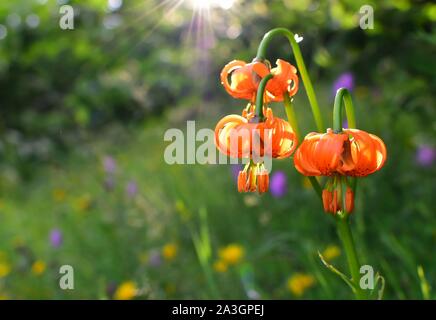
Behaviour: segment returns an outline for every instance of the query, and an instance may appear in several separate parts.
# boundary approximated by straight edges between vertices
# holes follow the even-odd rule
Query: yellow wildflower
[[[124,282],[119,286],[115,292],[114,297],[117,300],[130,300],[132,299],[137,295],[138,291],[137,287],[135,282],[131,281],[127,281],[125,282]]]
[[[296,273],[288,279],[287,286],[290,291],[297,297],[301,297],[307,289],[311,287],[315,284],[315,280],[313,276],[308,274],[300,273]]]
[[[5,277],[10,273],[11,269],[11,268],[10,264],[4,261],[2,262],[0,262],[0,278],[4,278]]]
[[[322,255],[326,261],[330,261],[334,259],[340,255],[341,253],[341,251],[339,247],[335,245],[329,245],[322,253]]]
[[[228,270],[228,266],[227,263],[222,260],[217,260],[213,265],[214,270],[217,272],[222,273],[226,272]]]
[[[33,274],[37,275],[41,275],[46,270],[46,266],[45,262],[41,260],[36,260],[32,265],[31,270]]]
[[[91,205],[91,198],[89,195],[85,194],[75,200],[74,205],[75,209],[78,211],[83,212],[89,209]]]
[[[52,194],[52,198],[57,202],[61,202],[65,199],[66,195],[66,193],[64,189],[56,188],[57,189],[53,189]]]
[[[177,245],[173,243],[167,243],[162,249],[162,253],[163,257],[167,260],[173,260],[177,254]]]
[[[171,295],[175,293],[176,291],[176,286],[174,284],[170,283],[168,284],[166,284],[164,288],[165,292],[169,295]]]
[[[218,254],[221,260],[227,264],[230,265],[234,265],[240,262],[242,259],[244,255],[244,249],[241,245],[235,244],[230,244],[225,247],[220,249]]]
[[[0,294],[0,300],[9,300],[9,296],[5,294]]]

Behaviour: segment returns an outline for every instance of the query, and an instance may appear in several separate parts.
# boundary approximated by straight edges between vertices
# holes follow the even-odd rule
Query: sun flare
[[[191,6],[195,9],[201,10],[202,9],[208,9],[214,7],[218,7],[222,9],[226,10],[230,9],[233,5],[235,1],[233,0],[189,0]]]

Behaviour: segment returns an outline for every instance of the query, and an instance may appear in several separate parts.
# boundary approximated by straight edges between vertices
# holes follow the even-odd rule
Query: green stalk
[[[288,121],[291,125],[294,130],[297,137],[298,141],[300,141],[299,129],[298,124],[292,102],[289,96],[290,95],[284,94],[284,100],[285,110],[287,115]],[[309,180],[313,188],[321,200],[322,200],[322,189],[316,177],[308,177]]]
[[[265,34],[259,46],[256,58],[258,60],[266,60],[266,50],[272,39],[277,35],[282,35],[286,37],[290,43],[296,60],[297,65],[303,81],[314,118],[316,124],[319,132],[324,132],[325,130],[321,114],[315,93],[302,56],[298,43],[296,42],[294,34],[290,30],[283,28],[278,28],[272,30]],[[285,109],[289,122],[295,131],[298,139],[300,142],[300,134],[293,106],[290,97],[286,94],[284,94],[284,99]],[[308,177],[311,184],[319,197],[322,198],[322,189],[318,181],[315,177]],[[259,101],[259,89],[258,93],[257,102]]]
[[[337,227],[338,233],[343,245],[345,251],[350,272],[352,276],[352,281],[355,287],[354,292],[357,300],[361,300],[365,299],[365,294],[360,287],[360,266],[357,255],[352,235],[348,221],[346,212],[342,215],[338,215],[337,220]]]
[[[356,120],[353,102],[352,101],[351,95],[346,88],[341,88],[337,90],[334,102],[333,119],[333,130],[337,133],[342,132],[342,119],[343,109],[344,105],[348,122],[348,128],[356,128]],[[357,180],[354,176],[351,180],[351,187],[355,195],[356,192]]]
[[[303,59],[299,46],[295,39],[295,35],[289,30],[285,28],[277,28],[272,30],[265,34],[259,46],[256,59],[259,60],[266,60],[266,50],[272,39],[274,37],[277,35],[281,35],[286,37],[290,43],[294,54],[297,65],[303,81],[314,118],[317,127],[319,132],[324,132],[325,128],[319,107],[314,90]]]
[[[260,81],[257,93],[256,100],[256,108],[258,116],[260,121],[264,121],[263,106],[263,102],[264,94],[267,82],[274,77],[273,76],[272,74],[268,74]]]
[[[300,135],[299,130],[298,123],[296,119],[296,115],[295,112],[291,99],[288,94],[285,93],[283,94],[284,98],[284,102],[285,110],[288,120],[288,121],[292,127],[296,135],[298,141],[300,141]]]
[[[320,199],[322,202],[322,189],[318,181],[315,176],[310,176],[306,177],[308,178],[313,188]]]
[[[352,281],[354,285],[354,292],[357,300],[365,299],[365,293],[360,287],[360,266],[351,231],[347,218],[348,214],[345,210],[346,205],[345,200],[346,184],[345,180],[340,180],[342,191],[342,204],[343,212],[338,214],[337,219],[337,227],[338,233],[343,245],[346,255],[350,272],[352,277]],[[337,92],[335,97],[333,115],[333,128],[334,132],[338,133],[342,132],[342,115],[344,104],[345,108],[346,114],[350,127],[354,128],[356,124],[354,110],[354,108],[349,91],[344,88],[340,88]],[[355,178],[353,181],[353,190],[355,187]]]
[[[333,128],[335,132],[342,132],[342,119],[343,107],[345,104],[345,109],[348,122],[349,128],[356,128],[356,120],[355,116],[354,107],[349,91],[345,88],[341,88],[337,90],[334,103],[333,118]]]

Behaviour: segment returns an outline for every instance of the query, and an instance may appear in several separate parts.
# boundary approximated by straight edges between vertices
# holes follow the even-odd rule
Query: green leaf
[[[331,271],[335,274],[339,276],[344,282],[348,284],[353,291],[353,292],[356,291],[355,285],[353,283],[346,275],[337,269],[332,265],[327,262],[319,251],[318,250],[318,254],[323,264]]]
[[[385,280],[383,276],[382,276],[377,272],[375,276],[375,281],[374,288],[375,289],[371,290],[370,297],[373,297],[377,299],[378,300],[382,300],[383,298],[385,286]],[[380,289],[376,291],[379,281],[380,283]],[[377,294],[376,298],[375,295],[375,294]]]
[[[419,276],[421,290],[423,297],[423,299],[428,300],[430,300],[430,286],[425,276],[423,267],[420,264],[417,268],[418,278]]]

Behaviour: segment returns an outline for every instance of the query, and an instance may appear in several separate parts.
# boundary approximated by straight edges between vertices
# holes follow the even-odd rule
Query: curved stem
[[[272,39],[274,37],[277,35],[281,35],[286,37],[290,43],[295,57],[296,62],[302,78],[315,121],[319,132],[324,132],[325,130],[324,124],[314,90],[303,59],[299,46],[295,39],[295,35],[289,30],[285,28],[276,28],[266,33],[261,42],[259,46],[256,59],[261,60],[266,60],[266,50]]]
[[[354,106],[349,91],[345,88],[341,88],[337,90],[334,103],[333,118],[333,130],[338,133],[342,131],[342,121],[343,105],[345,108],[349,128],[356,128],[356,121],[355,117]]]
[[[320,184],[315,176],[309,176],[306,178],[308,178],[313,188],[317,194],[321,201],[322,201],[322,188]]]
[[[365,299],[365,293],[360,287],[360,267],[349,224],[347,220],[348,214],[344,211],[342,215],[338,214],[337,223],[337,227],[339,235],[346,253],[349,269],[352,276],[352,281],[355,288],[355,294],[357,299]],[[355,128],[356,124],[354,109],[350,93],[346,88],[340,88],[337,92],[335,97],[333,115],[333,128],[334,132],[338,133],[342,132],[342,118],[343,108],[345,105],[345,109],[349,127]],[[346,190],[346,185],[344,181],[341,182],[342,194],[343,196]],[[355,193],[356,183],[356,179],[353,177],[352,184],[353,193]],[[342,208],[346,207],[344,196],[342,206]]]
[[[298,141],[300,141],[300,136],[298,124],[295,112],[291,99],[288,94],[283,94],[284,98],[284,101],[285,111],[289,122],[296,135]]]
[[[337,227],[338,233],[343,245],[347,258],[348,264],[352,277],[352,281],[355,287],[354,291],[356,299],[360,300],[365,299],[365,294],[360,287],[360,265],[358,260],[356,251],[349,224],[347,218],[348,214],[345,214],[337,217]]]
[[[291,125],[294,130],[297,137],[297,140],[300,141],[300,137],[298,124],[292,102],[290,97],[286,94],[284,94],[284,100],[285,110],[287,115],[288,121]],[[316,177],[310,176],[308,178],[313,188],[321,200],[322,200],[322,189]]]
[[[263,102],[264,94],[267,82],[274,76],[272,74],[268,74],[260,81],[257,93],[256,100],[256,108],[259,119],[259,120],[263,121],[264,117],[263,110]]]
[[[350,92],[345,88],[341,88],[337,90],[334,102],[333,119],[333,130],[337,133],[342,132],[342,119],[343,109],[344,105],[348,122],[348,128],[356,128],[356,121],[354,107],[351,96]],[[356,192],[357,180],[354,176],[351,180],[351,187],[355,195]]]

